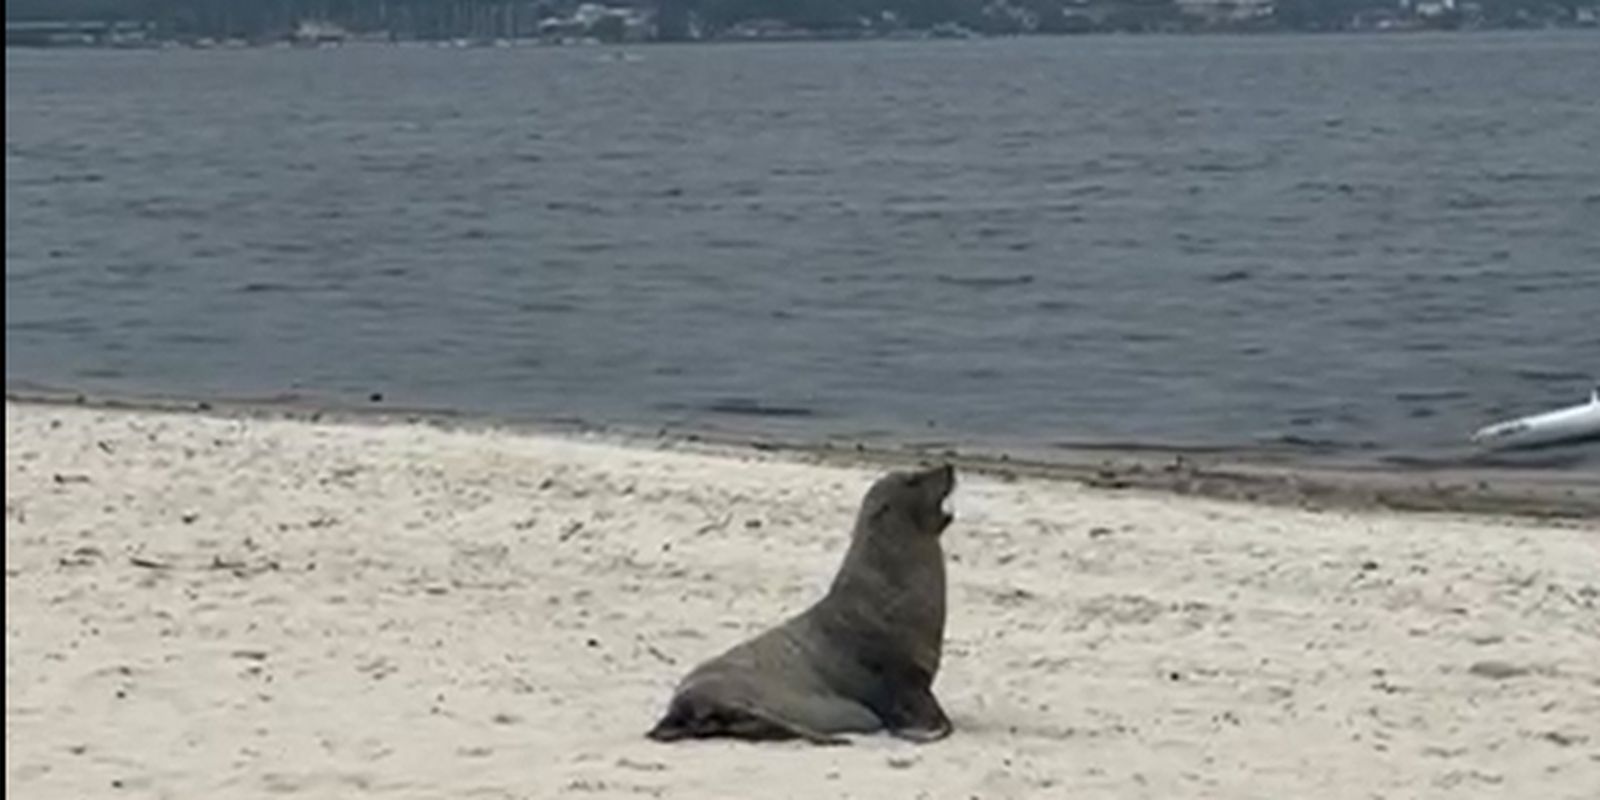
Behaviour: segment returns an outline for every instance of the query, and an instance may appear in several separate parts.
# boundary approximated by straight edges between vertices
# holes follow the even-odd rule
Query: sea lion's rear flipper
[[[752,716],[761,716],[762,720],[767,724],[779,727],[796,737],[815,745],[828,746],[839,746],[851,744],[850,740],[842,736],[820,732],[789,720],[780,720],[760,715],[759,712],[752,712]]]
[[[731,706],[702,698],[678,697],[673,702],[667,713],[646,736],[656,741],[667,742],[690,738],[728,737],[756,741],[778,740],[800,738],[817,745],[846,745],[849,740],[839,736],[827,734],[781,717],[767,710],[753,707]]]
[[[646,735],[654,741],[668,742],[705,735],[700,732],[704,727],[700,716],[691,704],[683,702],[675,697],[666,714]]]
[[[884,722],[893,735],[913,742],[926,743],[945,738],[952,732],[953,726],[930,690],[926,689],[906,689],[895,697],[895,702],[884,711]]]

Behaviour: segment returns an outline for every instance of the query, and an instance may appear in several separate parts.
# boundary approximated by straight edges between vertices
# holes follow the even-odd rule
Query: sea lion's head
[[[868,492],[862,506],[863,517],[877,524],[888,522],[893,530],[904,529],[933,536],[939,535],[953,520],[953,515],[942,506],[955,487],[955,471],[953,465],[944,465],[916,471],[894,472],[879,479]]]

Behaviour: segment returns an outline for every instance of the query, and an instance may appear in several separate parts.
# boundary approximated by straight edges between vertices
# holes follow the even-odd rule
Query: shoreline
[[[571,418],[520,420],[442,409],[341,404],[301,398],[207,398],[159,395],[95,394],[31,386],[6,388],[6,404],[268,419],[384,425],[421,425],[440,430],[478,432],[501,431],[523,436],[596,437],[626,446],[734,454],[754,452],[774,454],[796,461],[841,466],[897,467],[934,458],[948,461],[960,469],[1012,481],[1022,477],[1071,482],[1096,489],[1143,491],[1282,507],[1518,516],[1539,519],[1600,519],[1600,472],[1460,463],[1397,465],[1313,463],[1309,459],[1266,451],[1145,446],[1057,446],[1027,451],[907,443],[893,446],[846,444],[692,428],[607,425]]]

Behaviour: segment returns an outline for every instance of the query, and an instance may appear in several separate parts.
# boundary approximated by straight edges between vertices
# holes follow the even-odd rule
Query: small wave
[[[577,311],[579,308],[576,304],[557,301],[547,301],[543,302],[526,302],[518,305],[518,311],[526,313],[568,313]]]
[[[1455,210],[1479,210],[1493,207],[1499,204],[1496,199],[1488,196],[1470,193],[1464,193],[1448,198],[1445,203],[1446,207]]]
[[[572,212],[586,216],[601,216],[606,214],[608,210],[596,203],[573,201],[548,201],[545,205],[545,210],[557,212]]]
[[[1441,389],[1437,390],[1401,390],[1393,394],[1395,400],[1405,403],[1438,402],[1464,399],[1470,396],[1467,392],[1457,389]]]
[[[1032,274],[1026,275],[987,277],[970,277],[941,275],[935,277],[939,283],[963,288],[985,290],[1033,284],[1035,278]]]
[[[769,404],[747,398],[724,398],[707,404],[702,408],[714,413],[743,416],[774,418],[780,417],[789,418],[803,418],[816,416],[816,410],[799,406],[788,406]]]
[[[1074,451],[1089,453],[1129,453],[1138,454],[1147,453],[1191,456],[1208,455],[1221,455],[1240,452],[1240,448],[1221,445],[1204,445],[1131,440],[1108,439],[1104,440],[1057,440],[1046,443],[1045,447],[1055,450]]]
[[[28,320],[7,320],[6,329],[8,333],[40,333],[47,334],[80,335],[92,332],[95,328],[94,322],[89,318],[80,316],[50,319]]]
[[[1526,170],[1509,170],[1511,171],[1493,172],[1486,175],[1488,181],[1498,184],[1536,182],[1546,182],[1559,179],[1560,175],[1554,173],[1538,172]]]
[[[712,237],[701,242],[708,250],[721,251],[757,250],[761,248],[761,243],[750,239]]]
[[[1392,454],[1378,459],[1382,463],[1396,467],[1431,469],[1450,468],[1490,468],[1528,470],[1570,470],[1598,463],[1597,454],[1600,449],[1591,446],[1600,442],[1600,436],[1541,448],[1500,452],[1480,452],[1476,451],[1432,456],[1411,454]]]
[[[318,252],[318,246],[312,243],[301,241],[277,241],[273,242],[265,242],[255,245],[270,253],[288,255],[306,255]]]
[[[1355,443],[1326,438],[1306,436],[1294,434],[1283,434],[1267,439],[1263,444],[1270,446],[1287,447],[1295,450],[1327,454],[1345,452],[1355,450],[1365,450],[1374,449],[1376,445],[1369,443]]]
[[[1600,371],[1594,372],[1585,372],[1562,370],[1547,370],[1535,368],[1522,368],[1514,371],[1514,375],[1520,379],[1540,383],[1566,383],[1585,384],[1599,379]]]
[[[1118,337],[1119,341],[1138,344],[1160,343],[1178,341],[1179,337],[1163,331],[1147,329],[1129,332]]]
[[[105,181],[105,177],[98,173],[88,173],[62,174],[51,175],[41,179],[25,180],[18,182],[23,186],[54,186],[84,184],[97,184]]]
[[[288,284],[266,281],[246,283],[237,290],[246,294],[287,293],[295,292],[298,288]]]
[[[1439,341],[1418,341],[1405,344],[1402,349],[1406,352],[1411,353],[1429,353],[1446,352],[1458,347],[1455,343]]]
[[[1210,275],[1206,276],[1206,281],[1215,284],[1222,284],[1244,282],[1253,279],[1255,275],[1253,271],[1245,269],[1236,269]]]
[[[1185,171],[1196,174],[1230,174],[1247,172],[1263,168],[1267,164],[1260,162],[1242,162],[1208,161],[1185,165]]]
[[[188,346],[208,346],[233,344],[233,340],[227,336],[187,330],[178,330],[159,335],[158,339],[161,343]]]
[[[936,205],[949,202],[951,199],[948,195],[940,193],[929,193],[925,194],[898,194],[892,195],[886,199],[885,203],[890,206],[913,205]]]

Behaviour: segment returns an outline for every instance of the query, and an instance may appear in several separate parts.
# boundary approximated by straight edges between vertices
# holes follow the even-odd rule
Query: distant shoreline
[[[7,47],[25,50],[111,50],[134,51],[190,50],[321,50],[348,47],[424,47],[442,49],[550,49],[861,42],[997,41],[1023,39],[1098,39],[1124,37],[1153,38],[1299,37],[1463,35],[1481,35],[1568,32],[1600,33],[1600,25],[1563,24],[1538,27],[1493,26],[1447,28],[1424,26],[1314,28],[1279,27],[1210,27],[1140,30],[1095,29],[1065,33],[1029,32],[1025,33],[944,35],[928,31],[872,32],[796,31],[756,36],[715,36],[678,40],[658,39],[607,41],[580,37],[554,40],[534,37],[452,37],[426,38],[380,34],[365,35],[340,41],[300,42],[277,37],[267,38],[162,37],[135,41],[43,41],[8,36]]]
[[[1318,464],[1308,459],[1243,449],[1189,449],[1149,445],[1043,447],[1027,451],[990,448],[934,446],[912,443],[865,445],[679,427],[654,429],[565,418],[519,420],[454,410],[389,406],[380,399],[366,406],[290,398],[233,398],[107,394],[7,385],[6,404],[245,418],[383,425],[417,425],[448,430],[500,430],[528,436],[596,437],[626,445],[654,448],[774,453],[817,463],[890,467],[934,459],[952,462],[962,469],[1012,479],[1026,477],[1069,481],[1100,489],[1144,491],[1289,507],[1503,515],[1549,519],[1600,519],[1600,472],[1468,463],[1389,465]]]

